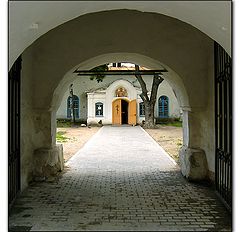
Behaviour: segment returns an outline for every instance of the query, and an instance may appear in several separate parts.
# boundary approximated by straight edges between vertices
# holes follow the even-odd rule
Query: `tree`
[[[100,72],[108,71],[108,64],[104,64],[99,66],[98,66],[90,70],[91,71],[96,72],[96,74],[91,76],[90,79],[91,80],[92,80],[96,79],[98,83],[103,81],[103,80],[105,76],[105,75]]]
[[[142,92],[140,95],[140,96],[144,103],[145,109],[145,127],[148,128],[154,128],[155,123],[154,122],[154,109],[156,101],[158,88],[164,79],[158,74],[154,74],[152,85],[150,98],[149,98],[147,89],[146,84],[143,79],[139,72],[139,66],[137,65],[135,65],[136,74],[135,75],[141,87],[142,91]]]

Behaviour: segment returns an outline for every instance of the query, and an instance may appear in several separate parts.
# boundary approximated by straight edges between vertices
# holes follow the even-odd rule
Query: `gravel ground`
[[[67,162],[76,152],[82,148],[85,144],[100,128],[101,127],[90,127],[92,128],[84,127],[70,127],[64,128],[60,127],[62,128],[57,128],[57,132],[61,131],[65,132],[63,135],[69,139],[67,141],[62,143],[63,145],[64,161]]]
[[[178,163],[178,152],[182,144],[182,127],[164,126],[158,125],[156,129],[145,129],[150,136],[152,136],[155,141],[162,146],[165,151]],[[73,156],[78,150],[82,148],[87,141],[101,128],[99,127],[90,127],[92,128],[84,127],[70,127],[66,128],[57,128],[57,132],[61,131],[65,132],[63,135],[69,139],[63,143],[63,147],[64,157],[65,162]]]
[[[178,152],[182,145],[183,141],[183,134],[182,129],[181,127],[167,126],[163,126],[157,125],[157,128],[155,129],[145,129],[148,134],[161,146],[162,146],[165,151],[178,163],[178,159],[179,157]]]

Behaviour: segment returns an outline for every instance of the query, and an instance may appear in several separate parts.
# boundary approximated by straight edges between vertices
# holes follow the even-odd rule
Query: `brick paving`
[[[134,231],[138,230],[151,231],[155,230],[160,231],[231,231],[231,216],[216,196],[213,189],[203,184],[188,183],[180,174],[179,169],[146,132],[139,127],[115,127],[107,126],[100,129],[77,154],[70,159],[67,164],[69,168],[53,182],[32,183],[17,199],[11,210],[9,218],[9,226],[11,230],[32,231],[70,231],[93,230],[121,230]]]

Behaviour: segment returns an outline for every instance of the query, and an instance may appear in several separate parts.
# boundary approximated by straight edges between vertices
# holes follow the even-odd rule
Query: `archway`
[[[23,53],[24,88],[28,89],[23,96],[24,101],[22,126],[32,123],[33,127],[25,131],[25,135],[34,139],[22,146],[24,156],[35,159],[37,151],[42,148],[49,150],[52,156],[56,153],[55,140],[56,127],[55,122],[55,115],[62,98],[62,92],[66,91],[72,80],[77,77],[72,74],[76,68],[88,70],[101,64],[112,62],[118,62],[127,61],[155,69],[163,67],[169,71],[164,77],[173,88],[183,112],[184,135],[183,154],[207,154],[208,167],[204,167],[204,177],[209,169],[214,172],[214,160],[213,156],[214,148],[211,139],[214,134],[212,113],[213,105],[213,97],[212,93],[213,83],[213,41],[195,28],[178,20],[158,14],[140,12],[125,10],[116,10],[118,11],[101,12],[82,16],[64,24],[45,34]],[[141,31],[134,31],[128,29],[136,27],[139,22],[139,17],[143,26]],[[97,31],[101,31],[96,41],[94,36]],[[117,28],[110,25],[116,25],[121,18],[121,22]],[[165,28],[165,32],[163,37],[161,28]],[[129,23],[126,29],[124,22]],[[189,159],[183,162],[189,164]],[[104,26],[100,23],[105,22]],[[111,26],[112,31],[108,30]]]

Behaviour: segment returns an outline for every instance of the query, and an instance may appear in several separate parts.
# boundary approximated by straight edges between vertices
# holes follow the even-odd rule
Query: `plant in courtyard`
[[[66,142],[67,142],[67,140],[71,139],[63,135],[67,132],[63,131],[60,131],[56,133],[56,141],[61,143]]]
[[[171,126],[178,127],[182,127],[182,122],[180,121],[172,121],[174,122],[163,123],[164,126]]]
[[[97,72],[96,74],[90,76],[90,80],[95,80],[93,79],[97,80],[98,83],[103,81],[103,80],[105,76],[103,73],[100,72],[108,71],[108,64],[104,64],[99,66],[98,66],[90,70],[90,71]]]
[[[146,86],[146,84],[140,74],[138,65],[135,65],[135,69],[136,71],[135,76],[137,79],[141,87],[142,91],[142,92],[140,95],[144,103],[145,109],[145,122],[144,127],[147,128],[153,128],[155,127],[154,116],[154,108],[156,101],[158,88],[161,83],[162,83],[164,79],[158,74],[154,74],[151,91],[151,95],[149,99],[147,87]]]
[[[182,146],[182,140],[178,139],[177,144],[178,146]]]

